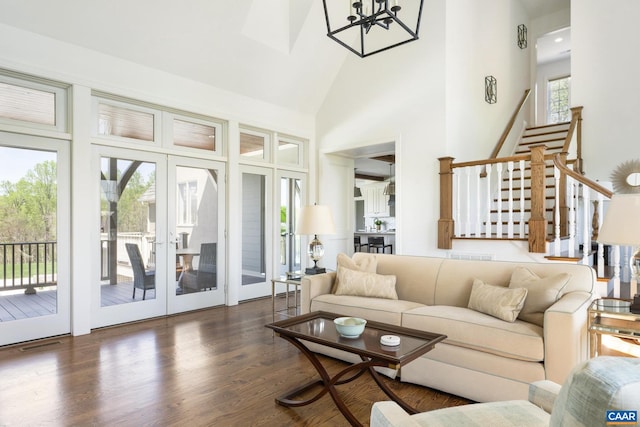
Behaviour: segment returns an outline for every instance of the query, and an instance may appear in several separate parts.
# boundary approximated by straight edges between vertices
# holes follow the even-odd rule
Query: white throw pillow
[[[396,280],[396,275],[380,275],[373,273],[357,271],[342,267],[338,267],[337,274],[339,281],[335,293],[337,295],[344,295],[372,297],[391,299],[398,299],[397,293],[395,288]]]
[[[364,257],[358,262],[355,261],[347,255],[343,253],[339,253],[337,256],[337,268],[339,272],[340,267],[346,268],[352,270],[372,273],[376,273],[377,267],[377,260],[374,256],[370,256]],[[331,292],[335,293],[340,281],[339,275],[337,275],[332,288]]]
[[[501,286],[486,284],[482,281],[478,279],[474,279],[468,306],[468,308],[475,310],[509,322],[514,322],[523,306],[527,295],[527,288],[511,289]]]
[[[527,268],[523,267],[516,267],[513,271],[509,286],[510,289],[521,288],[526,288],[528,291],[525,303],[518,316],[522,320],[542,326],[543,326],[544,312],[563,295],[563,291],[569,280],[571,275],[567,273],[562,273],[552,276],[541,278]]]

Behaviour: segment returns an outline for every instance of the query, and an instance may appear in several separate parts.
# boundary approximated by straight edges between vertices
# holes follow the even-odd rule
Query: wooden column
[[[545,210],[545,165],[544,156],[545,146],[536,146],[531,149],[531,216],[528,223],[529,227],[529,234],[528,238],[529,248],[529,252],[538,253],[546,253],[546,245],[547,221],[544,214]]]
[[[440,218],[438,221],[438,249],[452,249],[452,239],[454,235],[453,204],[453,174],[452,165],[454,158],[450,157],[439,158],[440,164]]]

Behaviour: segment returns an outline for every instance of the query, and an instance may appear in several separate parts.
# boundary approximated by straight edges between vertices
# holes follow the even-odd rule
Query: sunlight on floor
[[[609,335],[602,335],[602,341],[603,355],[616,355],[630,357],[640,357],[640,346],[638,341],[627,339],[623,339]]]

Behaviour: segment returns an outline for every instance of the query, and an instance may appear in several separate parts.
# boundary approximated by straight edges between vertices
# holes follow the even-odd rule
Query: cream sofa
[[[369,262],[365,257],[375,257],[377,275],[395,275],[398,299],[392,299],[332,294],[336,272],[304,277],[301,289],[301,312],[324,311],[444,334],[449,337],[422,357],[401,368],[400,376],[402,381],[423,385],[480,402],[527,398],[530,383],[546,379],[561,384],[575,365],[588,358],[588,344],[586,326],[588,306],[594,297],[596,278],[594,270],[586,265],[558,263],[523,263],[492,261],[458,260],[430,257],[357,253],[352,257],[355,263]],[[514,269],[521,265],[542,278],[568,273],[569,277],[559,299],[544,312],[543,327],[520,320],[510,322],[467,308],[474,279],[479,279],[488,284],[508,286]],[[351,355],[337,350],[314,346],[312,350],[345,360],[354,361]]]

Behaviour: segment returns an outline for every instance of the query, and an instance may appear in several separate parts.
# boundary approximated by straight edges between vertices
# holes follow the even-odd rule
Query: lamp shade
[[[600,243],[625,246],[636,246],[640,245],[640,194],[617,194],[612,197],[599,232],[597,241]]]
[[[301,235],[333,234],[336,232],[330,208],[324,205],[310,205],[301,207],[296,228],[296,234]]]

